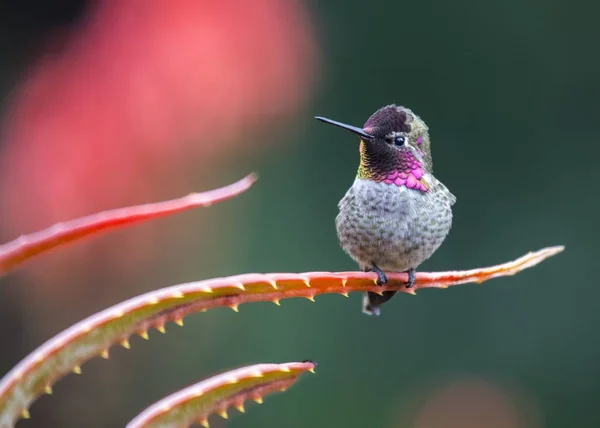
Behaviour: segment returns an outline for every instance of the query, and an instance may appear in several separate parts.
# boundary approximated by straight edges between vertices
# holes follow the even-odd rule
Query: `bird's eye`
[[[399,146],[403,146],[405,142],[405,137],[403,136],[396,136],[394,140],[394,145]]]

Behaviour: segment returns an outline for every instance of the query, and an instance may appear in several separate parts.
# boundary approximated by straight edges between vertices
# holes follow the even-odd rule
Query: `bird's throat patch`
[[[421,163],[409,152],[404,152],[399,154],[398,160],[399,160],[395,170],[387,174],[382,181],[387,184],[399,186],[404,186],[409,189],[417,190],[423,192],[429,192],[429,185],[424,177],[425,173]]]
[[[398,150],[391,154],[388,150],[368,150],[366,143],[362,140],[361,145],[361,161],[357,175],[358,178],[371,180],[377,182],[382,182],[389,185],[393,185],[419,191],[425,193],[429,191],[430,187],[424,177],[425,171],[422,164],[413,154],[410,150]]]
[[[429,191],[429,185],[424,177],[424,170],[420,167],[411,170],[395,171],[388,175],[383,181],[384,183],[401,187],[404,186],[410,189],[417,190],[425,193]]]

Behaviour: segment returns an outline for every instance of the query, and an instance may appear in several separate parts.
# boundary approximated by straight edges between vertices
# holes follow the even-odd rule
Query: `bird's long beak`
[[[316,116],[315,119],[347,130],[353,133],[358,135],[362,138],[366,140],[371,140],[375,138],[374,136],[364,131],[363,129],[332,120],[327,118]]]

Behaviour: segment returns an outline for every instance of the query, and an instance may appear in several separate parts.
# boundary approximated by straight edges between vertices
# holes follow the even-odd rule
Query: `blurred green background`
[[[115,349],[109,362],[96,359],[83,366],[84,376],[69,376],[57,384],[53,397],[43,397],[32,406],[32,420],[18,422],[20,427],[74,426],[119,427],[156,399],[218,371],[252,363],[316,359],[319,364],[317,375],[303,378],[297,386],[228,421],[211,420],[216,427],[595,427],[600,426],[600,344],[597,338],[600,293],[593,264],[599,235],[600,203],[594,195],[599,179],[600,56],[598,52],[600,4],[589,1],[515,1],[396,2],[348,0],[304,3],[319,59],[306,102],[283,118],[272,116],[253,131],[234,136],[241,146],[251,147],[259,142],[262,149],[239,155],[233,149],[218,168],[186,175],[184,184],[161,191],[162,198],[223,185],[255,170],[261,179],[248,193],[225,203],[96,239],[54,256],[58,258],[105,242],[118,253],[118,242],[154,230],[170,237],[167,249],[159,239],[145,242],[160,254],[150,262],[136,260],[131,272],[101,259],[73,277],[72,288],[53,299],[54,290],[34,285],[28,271],[36,269],[36,261],[0,282],[0,370],[4,373],[42,342],[81,318],[141,292],[181,282],[248,272],[286,272],[354,270],[355,266],[338,245],[334,225],[338,202],[352,182],[358,165],[358,142],[352,136],[314,121],[311,116],[322,115],[359,126],[380,106],[394,102],[411,108],[429,124],[436,175],[456,196],[453,229],[444,244],[420,270],[452,270],[495,264],[548,245],[566,244],[566,252],[514,277],[448,289],[421,291],[417,297],[402,295],[385,306],[379,319],[361,314],[360,297],[322,296],[313,304],[303,299],[282,301],[281,309],[267,302],[241,306],[239,315],[224,309],[191,316],[182,330],[169,325],[166,337],[152,332],[149,343],[133,338],[131,350]],[[6,110],[13,90],[53,31],[76,23],[85,4],[73,1],[67,6],[10,7],[3,13],[0,78]],[[0,223],[0,234],[5,242],[28,230],[13,231]]]

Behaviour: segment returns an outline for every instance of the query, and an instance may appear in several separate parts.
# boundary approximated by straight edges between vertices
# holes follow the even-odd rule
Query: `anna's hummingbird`
[[[316,119],[348,130],[360,136],[360,163],[355,181],[338,205],[339,213],[336,218],[337,233],[342,247],[359,265],[361,270],[375,272],[378,276],[378,284],[383,285],[388,281],[385,272],[407,272],[410,278],[405,287],[413,287],[416,267],[431,256],[442,243],[451,228],[452,218],[452,206],[457,198],[433,175],[429,133],[426,124],[409,109],[401,106],[389,105],[378,110],[369,118],[362,129],[321,117]],[[363,312],[370,315],[380,313],[380,305],[392,298],[396,291],[387,291],[380,295],[368,291],[363,300]]]

